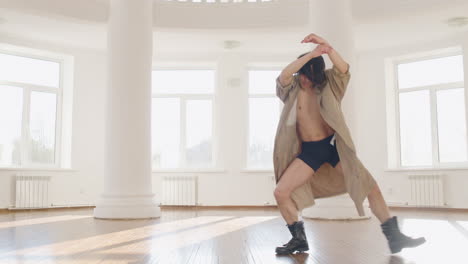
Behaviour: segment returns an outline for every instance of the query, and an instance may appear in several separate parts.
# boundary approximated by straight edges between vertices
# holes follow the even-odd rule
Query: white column
[[[100,198],[94,211],[95,218],[126,219],[152,218],[160,216],[160,210],[154,200],[154,195],[152,191],[151,166],[151,79],[152,57],[152,0],[111,0],[108,27],[108,96],[107,109],[106,173],[104,180],[104,191]]]
[[[462,53],[464,61],[463,63],[464,67],[464,80],[465,88],[468,82],[468,34],[465,34],[462,41]],[[468,108],[465,107],[465,118],[468,123]],[[464,95],[465,97],[465,102],[468,102],[468,94],[465,89]]]
[[[353,136],[353,116],[357,114],[353,109],[354,98],[353,81],[353,72],[356,72],[355,61],[354,36],[350,0],[335,0],[331,1],[315,0],[310,0],[309,25],[310,31],[323,37],[337,50],[350,65],[350,70],[352,77],[342,104],[342,108],[348,125]],[[324,199],[317,199],[315,206],[303,210],[302,216],[308,218],[339,219],[349,219],[368,218],[359,216],[353,202],[348,194],[336,197]],[[331,64],[327,58],[327,63],[330,68]],[[369,216],[369,211],[365,213]]]

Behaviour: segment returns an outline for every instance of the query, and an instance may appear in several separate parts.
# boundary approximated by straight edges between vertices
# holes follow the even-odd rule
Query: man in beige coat
[[[371,210],[380,221],[383,232],[387,238],[391,252],[395,253],[406,247],[415,247],[425,242],[425,238],[411,239],[400,232],[396,217],[391,217],[387,206],[378,186],[372,176],[359,160],[341,109],[341,102],[350,79],[349,66],[327,41],[313,33],[303,38],[302,43],[313,43],[318,44],[314,50],[301,56],[283,69],[277,80],[276,94],[285,103],[280,119],[274,144],[274,167],[277,184],[274,194],[280,211],[293,237],[287,244],[276,248],[276,254],[287,254],[309,250],[302,220],[298,222],[298,212],[314,204],[314,199],[348,193],[355,204],[359,215],[365,215],[362,204],[365,198],[368,198]],[[322,54],[327,54],[333,63],[332,69],[326,69]]]

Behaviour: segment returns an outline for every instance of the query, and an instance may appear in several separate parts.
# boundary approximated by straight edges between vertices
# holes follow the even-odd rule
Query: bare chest
[[[311,89],[300,89],[297,96],[297,103],[296,107],[298,118],[307,117],[320,117],[320,107],[318,101],[317,94]]]

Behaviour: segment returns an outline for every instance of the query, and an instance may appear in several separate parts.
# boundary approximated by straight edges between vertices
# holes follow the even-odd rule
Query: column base
[[[148,195],[102,195],[94,210],[94,217],[100,219],[140,219],[157,218],[161,216],[161,212],[159,207],[153,199],[155,195],[152,194]]]
[[[316,200],[316,204],[312,207],[306,208],[302,211],[302,217],[310,219],[333,220],[363,220],[370,219],[370,210],[366,207],[364,207],[365,212],[365,216],[359,216],[355,206],[351,199],[346,195],[336,197]]]

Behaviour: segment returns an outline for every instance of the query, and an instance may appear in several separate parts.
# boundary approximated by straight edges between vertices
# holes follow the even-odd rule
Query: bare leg
[[[386,222],[387,220],[391,218],[390,212],[378,185],[377,183],[368,195],[368,199],[370,207],[372,212],[379,220],[382,223]]]
[[[380,190],[379,186],[376,183],[374,187],[368,195],[368,199],[371,210],[374,215],[378,218],[381,223],[383,223],[389,219],[390,218],[391,218],[390,214],[389,209]],[[340,173],[344,173],[342,171],[341,162],[339,162],[335,167]]]
[[[291,195],[294,190],[303,184],[314,175],[314,170],[301,160],[296,158],[289,166],[283,174],[280,179],[274,192],[275,197],[280,211],[287,224],[290,225],[297,221],[298,221],[298,212],[295,204],[291,198]]]

